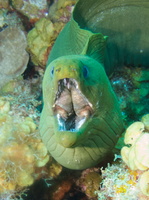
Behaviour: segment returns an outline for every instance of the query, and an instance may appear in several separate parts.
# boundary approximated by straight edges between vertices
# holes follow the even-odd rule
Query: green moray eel
[[[122,118],[117,99],[113,91],[109,82],[108,77],[116,67],[120,67],[125,64],[139,66],[145,66],[149,65],[149,56],[147,56],[149,44],[146,37],[149,30],[147,19],[149,19],[149,1],[133,0],[79,0],[74,9],[71,19],[60,33],[49,56],[43,82],[43,95],[44,105],[41,116],[40,125],[40,133],[44,143],[55,160],[65,167],[72,169],[83,169],[94,166],[102,161],[113,148],[124,129]]]

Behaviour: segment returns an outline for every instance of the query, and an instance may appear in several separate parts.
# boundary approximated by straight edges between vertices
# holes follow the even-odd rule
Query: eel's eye
[[[83,66],[83,74],[84,78],[87,78],[89,73],[88,70],[87,66]]]
[[[53,66],[50,73],[52,77],[54,73],[54,67]]]

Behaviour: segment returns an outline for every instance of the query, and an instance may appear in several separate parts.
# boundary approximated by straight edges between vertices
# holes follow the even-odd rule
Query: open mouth
[[[79,89],[78,84],[76,80],[71,78],[65,78],[58,81],[58,91],[57,91],[53,107],[53,112],[57,119],[59,132],[60,131],[70,131],[75,132],[79,130],[83,124],[87,121],[89,117],[93,114],[92,105]]]

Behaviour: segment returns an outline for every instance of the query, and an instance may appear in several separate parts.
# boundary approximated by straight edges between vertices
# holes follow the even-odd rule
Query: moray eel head
[[[55,89],[56,92],[53,105],[53,111],[54,115],[56,118],[57,130],[57,134],[59,142],[65,147],[69,147],[77,143],[77,145],[79,140],[80,142],[82,129],[84,129],[84,127],[93,113],[92,105],[86,97],[82,92],[80,87],[81,83],[79,79],[79,76],[83,76],[81,75],[87,76],[87,67],[82,64],[77,62],[73,60],[70,60],[64,67],[60,67],[59,65],[55,67],[56,74],[57,72],[56,79],[57,79],[55,85],[56,85]],[[83,71],[83,74],[79,73],[79,71]]]
[[[40,131],[43,141],[47,147],[52,156],[62,165],[72,169],[82,169],[93,166],[103,159],[114,146],[118,139],[118,138],[122,131],[123,127],[121,116],[116,98],[102,65],[92,58],[85,55],[73,55],[69,56],[63,56],[56,59],[47,66],[43,81],[43,95],[44,105],[41,116],[40,125]]]
[[[79,56],[64,56],[54,61],[49,65],[46,73],[49,75],[48,82],[49,80],[49,88],[52,88],[51,92],[49,91],[50,96],[49,96],[47,101],[49,101],[51,106],[51,111],[55,117],[55,131],[56,137],[58,142],[65,147],[70,147],[78,144],[88,135],[85,130],[91,118],[94,114],[97,108],[93,107],[95,106],[99,99],[99,95],[95,95],[99,93],[99,85],[97,80],[100,76],[100,72],[96,73],[96,71],[93,66],[90,66],[89,63],[83,62],[84,59],[81,60]],[[91,94],[95,94],[93,95],[91,99]]]

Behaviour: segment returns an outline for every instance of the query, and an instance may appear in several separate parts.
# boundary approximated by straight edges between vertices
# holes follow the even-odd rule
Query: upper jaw
[[[60,79],[57,84],[59,84],[58,85],[53,106],[53,110],[54,114],[55,115],[57,120],[58,130],[61,131],[78,132],[84,123],[85,124],[88,119],[93,113],[92,105],[89,101],[82,93],[79,88],[78,82],[75,79],[71,78],[63,78],[65,79]]]

